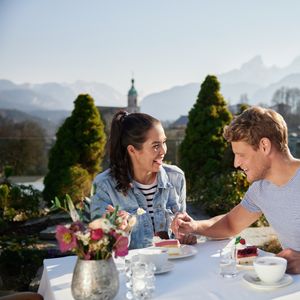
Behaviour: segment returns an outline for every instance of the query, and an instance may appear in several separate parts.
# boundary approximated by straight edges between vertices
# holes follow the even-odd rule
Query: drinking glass
[[[150,263],[141,262],[138,255],[132,257],[130,261],[126,259],[126,281],[127,291],[126,298],[129,299],[142,300],[151,299],[153,295],[155,288],[155,275],[154,277],[155,268],[154,264]]]
[[[232,278],[236,276],[237,274],[237,265],[236,252],[236,248],[237,247],[233,246],[231,247],[227,247],[221,250],[220,251],[220,264],[219,262],[220,270],[220,275],[225,278]]]

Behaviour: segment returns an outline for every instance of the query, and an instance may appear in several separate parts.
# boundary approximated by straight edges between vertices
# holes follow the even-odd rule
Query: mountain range
[[[28,112],[35,110],[57,110],[58,108],[62,110],[72,110],[74,105],[72,104],[79,94],[86,93],[92,95],[95,101],[96,105],[103,106],[126,106],[125,96],[106,84],[94,82],[77,81],[69,84],[65,83],[58,83],[28,84],[30,83],[22,84],[16,84],[8,80],[0,80],[0,108],[19,109]]]
[[[246,94],[250,104],[260,104],[271,105],[271,100],[276,90],[284,86],[300,88],[300,57],[296,58],[291,64],[284,68],[280,68],[273,66],[269,67],[265,66],[260,56],[256,56],[239,68],[222,74],[216,75],[221,84],[221,92],[228,103],[232,105],[240,102],[241,96]],[[187,115],[189,111],[193,106],[197,98],[202,82],[197,83],[191,83],[166,90],[159,93],[149,95],[144,98],[141,103],[141,110],[154,116],[161,120],[175,120],[181,115]]]
[[[79,81],[72,83],[53,83],[33,84],[16,84],[11,81],[4,79],[0,81],[0,109],[17,109],[38,117],[47,119],[49,121],[57,123],[67,116],[73,108],[73,102],[80,93],[89,93],[95,100],[96,105],[101,106],[109,106],[126,107],[126,96],[112,87],[105,84],[94,82]],[[250,104],[263,104],[270,105],[272,97],[275,91],[283,86],[300,88],[300,56],[293,60],[288,66],[280,68],[275,66],[266,67],[260,56],[256,56],[236,69],[220,74],[216,74],[221,84],[221,92],[229,104],[235,104],[239,102],[242,95],[246,94]],[[190,83],[180,86],[175,86],[169,89],[156,93],[151,94],[140,100],[141,111],[151,114],[161,120],[175,120],[181,115],[187,115],[189,111],[195,103],[203,78],[198,83]]]

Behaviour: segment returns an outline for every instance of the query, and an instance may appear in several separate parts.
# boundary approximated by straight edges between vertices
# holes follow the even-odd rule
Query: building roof
[[[132,84],[132,85],[128,93],[128,96],[137,96],[137,92],[134,86],[134,79],[131,80]]]

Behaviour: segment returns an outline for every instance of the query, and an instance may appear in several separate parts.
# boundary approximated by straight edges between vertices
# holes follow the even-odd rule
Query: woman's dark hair
[[[130,176],[133,176],[133,168],[127,149],[128,145],[131,145],[140,150],[142,148],[142,144],[146,141],[148,132],[155,124],[160,123],[158,120],[147,114],[141,113],[129,113],[125,111],[119,111],[114,116],[112,121],[110,135],[108,144],[110,163],[110,170],[111,174],[117,181],[116,189],[126,195],[128,190],[130,187]]]

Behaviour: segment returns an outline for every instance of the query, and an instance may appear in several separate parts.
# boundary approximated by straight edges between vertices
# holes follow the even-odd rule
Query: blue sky
[[[0,0],[0,78],[12,80],[17,83],[70,82],[77,80],[95,81],[108,84],[124,94],[128,91],[132,71],[136,80],[136,86],[141,96],[175,86],[193,82],[202,82],[206,74],[219,74],[238,67],[256,55],[261,55],[266,65],[284,66],[292,62],[294,58],[300,55],[300,0],[258,0],[244,1],[228,0],[224,1],[208,0],[151,0],[114,1],[87,0]]]

